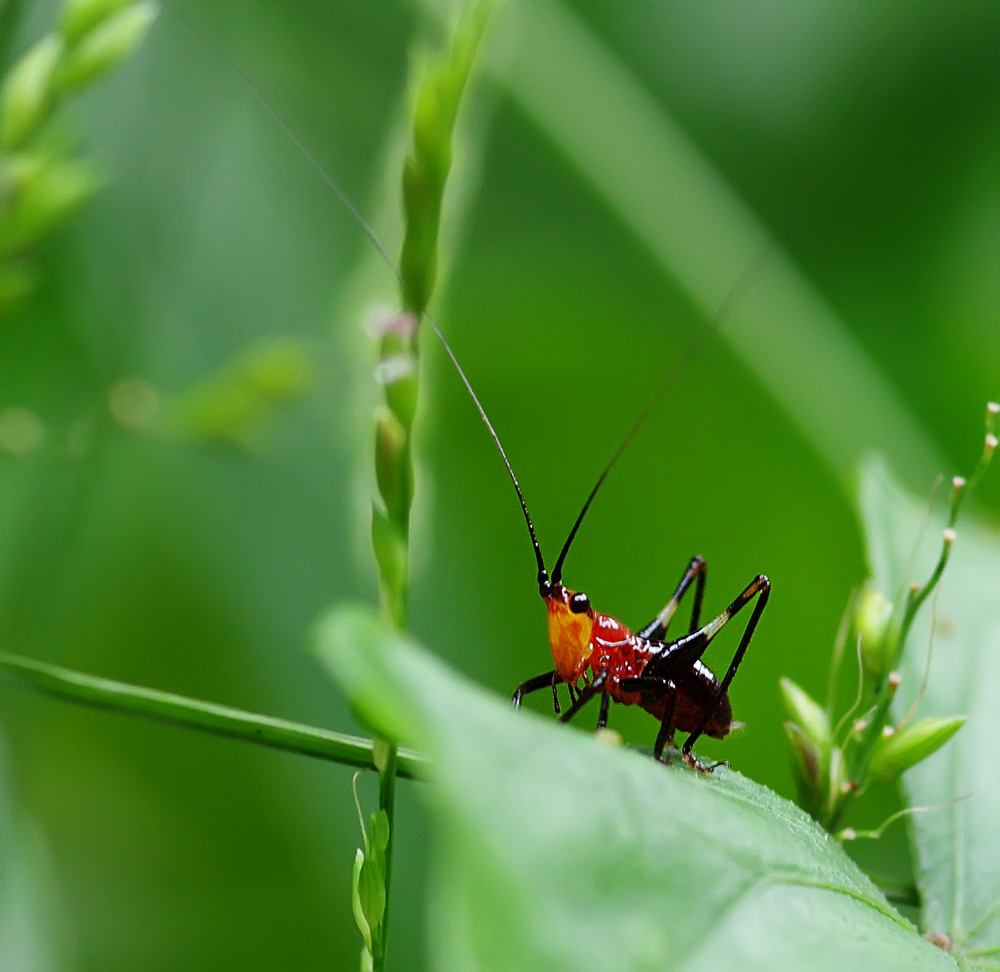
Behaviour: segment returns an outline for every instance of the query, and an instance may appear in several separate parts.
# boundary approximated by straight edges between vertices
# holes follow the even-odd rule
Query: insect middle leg
[[[611,698],[607,686],[607,673],[602,673],[596,677],[592,683],[586,685],[574,695],[571,693],[572,704],[569,710],[561,716],[561,722],[569,722],[596,694],[601,693],[601,703],[596,730],[599,731],[607,727]]]
[[[560,722],[569,722],[597,693],[602,695],[601,713],[599,718],[598,727],[600,729],[605,727],[607,720],[607,714],[610,698],[606,690],[607,672],[602,672],[595,677],[593,681],[581,690],[569,709],[561,717]]]
[[[691,634],[698,629],[705,585],[707,577],[707,563],[702,556],[694,556],[681,578],[673,595],[658,615],[638,632],[639,636],[650,640],[661,641],[665,639],[666,632],[683,596],[694,582],[695,586],[691,617],[688,630]]]
[[[606,686],[602,693],[600,712],[596,729],[599,731],[606,728],[608,719],[610,702],[610,695]]]
[[[674,719],[676,704],[677,688],[672,679],[665,677],[644,675],[621,680],[618,687],[628,692],[638,692],[644,695],[647,701],[654,701],[651,696],[666,697],[666,702],[658,733],[653,748],[653,757],[659,761],[663,761],[662,756],[664,748],[669,745],[671,749],[677,749],[674,739],[675,728]]]
[[[667,693],[667,704],[654,745],[653,756],[657,761],[661,761],[665,745],[669,743],[671,749],[675,749],[674,736],[674,726],[673,722],[676,699],[676,687],[673,682],[669,680],[664,680],[663,690]]]
[[[693,745],[704,731],[720,700],[725,696],[741,662],[768,600],[770,591],[770,583],[766,575],[758,575],[722,614],[706,628],[718,624],[717,631],[753,599],[757,599],[736,651],[716,694],[712,706],[706,709],[697,728],[685,741],[681,754],[687,763],[704,772],[704,769],[692,753]],[[709,638],[714,637],[714,632]]]

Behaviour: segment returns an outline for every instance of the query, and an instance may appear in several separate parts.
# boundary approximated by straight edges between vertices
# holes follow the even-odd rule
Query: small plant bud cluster
[[[70,157],[65,139],[50,137],[54,110],[65,96],[75,94],[110,72],[136,50],[158,13],[153,0],[66,0],[58,28],[42,37],[17,60],[0,82],[0,316],[35,289],[39,274],[29,255],[39,240],[62,222],[95,192],[101,183],[97,173],[88,162]]]
[[[410,515],[414,492],[413,429],[419,390],[419,326],[426,314],[436,281],[442,204],[451,162],[451,143],[459,105],[480,39],[492,8],[491,1],[471,5],[458,23],[447,50],[427,60],[417,72],[411,103],[411,145],[404,164],[402,187],[405,230],[399,267],[401,310],[378,316],[370,328],[379,344],[374,377],[383,395],[375,414],[374,454],[377,494],[373,499],[371,536],[378,572],[382,612],[397,629],[406,627],[409,574]],[[387,750],[380,767],[379,812],[373,815],[367,833],[362,823],[365,847],[357,853],[352,890],[355,917],[363,938],[362,969],[383,970],[391,868],[395,747],[376,739],[376,746]]]
[[[986,432],[982,455],[972,476],[952,479],[948,521],[941,534],[941,550],[936,564],[927,582],[911,584],[896,602],[870,582],[850,601],[844,643],[856,646],[859,668],[859,688],[853,705],[838,717],[835,713],[837,663],[832,673],[827,705],[821,705],[789,679],[781,679],[781,692],[788,720],[784,724],[800,804],[829,831],[835,834],[849,806],[873,784],[892,784],[906,771],[939,750],[965,723],[965,716],[911,720],[909,715],[899,725],[891,725],[891,704],[903,680],[897,669],[916,614],[939,583],[957,538],[955,526],[963,499],[985,471],[996,448],[996,424],[1000,406],[991,402],[986,409]],[[857,834],[849,828],[838,831],[841,839],[850,839]]]
[[[384,808],[371,813],[366,830],[356,787],[358,773],[354,776],[354,792],[364,847],[357,849],[352,876],[351,894],[354,917],[364,942],[361,964],[362,970],[371,970],[381,966],[385,951],[383,924],[387,901],[386,872],[386,856],[390,835],[390,820]]]

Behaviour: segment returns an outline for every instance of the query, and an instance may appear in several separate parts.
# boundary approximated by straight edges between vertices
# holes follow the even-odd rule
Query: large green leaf
[[[385,630],[367,608],[343,607],[328,614],[318,629],[318,650],[324,662],[348,693],[360,717],[382,732],[424,747],[434,759],[433,784],[425,789],[437,823],[436,861],[430,906],[436,969],[597,969],[763,969],[955,969],[954,960],[922,939],[825,833],[793,805],[735,772],[721,770],[704,779],[683,768],[668,769],[635,752],[602,744],[589,735],[511,708],[468,683],[401,636]]]
[[[967,715],[969,721],[946,748],[902,777],[908,805],[932,807],[965,797],[969,798],[909,817],[909,824],[922,899],[924,930],[949,935],[957,951],[981,960],[985,968],[1000,968],[1000,843],[996,837],[1000,811],[1000,752],[996,744],[1000,714],[1000,538],[967,516],[958,523],[958,537],[934,606],[928,604],[913,629],[902,661],[903,684],[896,702],[896,717],[902,718],[916,699],[926,671],[932,612],[936,620],[929,678],[917,712],[922,716]],[[889,597],[904,589],[906,582],[926,579],[941,543],[940,529],[927,526],[927,505],[905,494],[880,462],[871,461],[862,472],[861,505],[874,581]]]

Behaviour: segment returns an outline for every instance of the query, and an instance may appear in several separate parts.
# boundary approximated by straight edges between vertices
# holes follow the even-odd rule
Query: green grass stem
[[[372,740],[234,708],[158,690],[91,675],[0,651],[0,677],[67,701],[148,718],[314,758],[377,771]],[[428,764],[426,759],[414,751],[399,749],[396,758],[396,773],[407,778],[419,778]]]

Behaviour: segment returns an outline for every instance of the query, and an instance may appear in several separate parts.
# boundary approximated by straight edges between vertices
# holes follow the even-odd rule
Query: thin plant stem
[[[378,770],[372,740],[144,687],[111,680],[0,651],[0,677],[67,701],[143,717],[327,761],[372,770]],[[422,778],[428,764],[425,758],[412,750],[400,749],[396,756],[396,774],[408,778]]]
[[[837,742],[844,727],[861,705],[863,699],[864,689],[864,674],[861,647],[860,635],[857,640],[857,657],[859,673],[858,682],[858,688],[855,700],[851,707],[847,710],[838,722],[831,735],[831,739]]]
[[[414,490],[413,427],[419,392],[419,325],[426,315],[437,277],[440,224],[444,194],[452,159],[452,138],[459,107],[478,46],[492,11],[492,0],[479,0],[468,7],[457,23],[447,51],[424,63],[413,89],[412,114],[412,141],[403,166],[402,188],[405,229],[398,269],[402,312],[383,331],[379,351],[379,369],[383,383],[383,402],[376,419],[375,468],[378,491],[372,510],[372,542],[379,573],[380,598],[384,614],[400,631],[406,628],[409,590],[410,516]],[[388,840],[383,854],[385,903],[372,957],[374,972],[383,972],[385,961],[395,827],[394,810],[398,749],[392,740],[378,740],[379,804],[388,821]]]
[[[388,939],[389,902],[391,890],[393,840],[396,777],[399,771],[400,749],[394,744],[386,744],[381,740],[376,740],[376,754],[379,764],[379,809],[384,811],[390,823],[389,840],[384,851],[385,909],[383,913],[381,939],[383,947],[380,965],[384,966],[384,949]],[[384,745],[384,753],[377,752]]]

